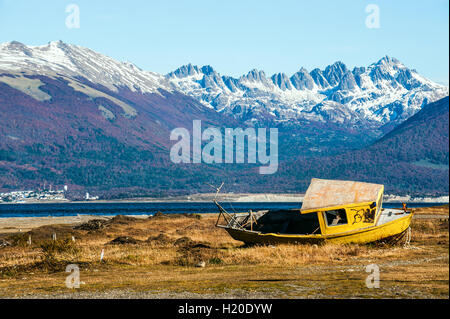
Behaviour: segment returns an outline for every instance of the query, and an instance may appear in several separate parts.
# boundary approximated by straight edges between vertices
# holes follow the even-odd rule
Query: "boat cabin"
[[[324,241],[336,243],[366,243],[379,241],[395,243],[408,233],[413,214],[405,210],[382,209],[383,185],[349,181],[342,181],[313,179],[305,195],[301,209],[283,210],[270,210],[254,212],[230,214],[215,201],[220,211],[216,224],[217,227],[224,228],[234,239],[251,244],[304,243],[320,243]],[[222,217],[224,223],[220,223]]]
[[[255,221],[241,223],[245,229],[264,233],[287,234],[318,235],[327,235],[346,232],[375,225],[380,215],[382,209],[383,185],[364,183],[360,182],[313,179],[305,195],[301,209],[267,211],[255,214]]]

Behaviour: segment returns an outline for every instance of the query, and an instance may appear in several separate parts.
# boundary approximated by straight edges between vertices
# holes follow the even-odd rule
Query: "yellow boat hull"
[[[248,244],[271,244],[290,243],[305,244],[324,243],[322,242],[344,244],[351,243],[362,244],[381,241],[399,240],[410,226],[413,214],[409,214],[405,216],[378,226],[371,226],[364,228],[336,234],[324,235],[294,235],[286,234],[264,233],[254,232],[250,231],[224,227],[231,237],[238,241],[242,241]]]

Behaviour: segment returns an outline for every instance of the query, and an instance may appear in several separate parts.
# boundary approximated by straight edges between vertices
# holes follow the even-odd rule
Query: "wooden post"
[[[53,241],[56,241],[56,233],[53,233],[52,237]]]

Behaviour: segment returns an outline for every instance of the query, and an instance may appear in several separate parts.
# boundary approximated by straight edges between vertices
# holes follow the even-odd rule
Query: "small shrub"
[[[223,263],[223,260],[217,257],[212,257],[214,258],[209,259],[209,263],[212,264],[218,265]]]
[[[52,240],[41,243],[40,248],[43,250],[44,260],[51,261],[56,261],[59,254],[63,259],[69,259],[71,260],[78,256],[80,250],[71,239],[63,239],[61,240]]]
[[[19,234],[15,234],[9,237],[8,236],[8,240],[13,246],[17,246],[24,247],[28,245],[28,241],[29,235],[28,233],[17,233]]]
[[[135,255],[129,254],[131,255],[127,255],[124,259],[127,261],[132,262],[138,262],[142,260],[142,256],[137,255],[133,254]]]

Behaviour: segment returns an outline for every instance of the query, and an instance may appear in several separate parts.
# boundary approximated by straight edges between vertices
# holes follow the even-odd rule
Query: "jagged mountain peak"
[[[398,65],[403,65],[399,60],[394,57],[391,57],[387,55],[385,56],[379,60],[376,64],[381,64]]]
[[[399,70],[406,70],[412,71],[406,67],[401,61],[393,57],[390,57],[386,55],[382,58],[376,62],[370,65],[367,69],[372,71],[377,69],[384,73],[388,73],[392,75],[393,76],[395,76],[395,73]]]
[[[166,77],[170,77],[185,78],[190,76],[203,75],[209,76],[218,74],[211,65],[205,65],[200,67],[191,63],[187,63],[189,64],[184,65],[173,71],[167,74]]]
[[[331,86],[334,86],[340,83],[340,81],[344,74],[346,74],[348,70],[346,66],[343,62],[339,61],[338,61],[334,63],[333,64],[326,67],[323,73],[328,82]]]
[[[168,77],[175,77],[182,78],[195,75],[199,73],[199,67],[190,63],[187,64],[182,66],[171,72],[166,75]]]
[[[300,73],[298,72],[303,73],[308,73],[309,74],[308,70],[306,68],[302,67],[301,67],[297,73]]]
[[[336,69],[340,69],[344,71],[348,69],[347,68],[344,62],[340,61],[335,61],[334,63],[328,66],[328,68]]]
[[[202,69],[200,69],[203,74],[208,75],[216,74],[216,72],[213,68],[213,67],[209,65],[205,65],[200,68]]]
[[[311,77],[313,78],[315,83],[320,87],[322,88],[326,88],[330,86],[327,79],[325,77],[323,73],[319,68],[314,68],[310,73]]]
[[[315,85],[313,77],[308,73],[307,69],[302,67],[302,68],[291,77],[290,80],[293,86],[298,90],[302,90],[306,89],[311,90],[313,89]]]
[[[255,68],[251,70],[246,74],[240,77],[239,80],[241,82],[247,82],[262,83],[266,85],[268,84],[267,78],[265,72],[261,70]]]
[[[272,75],[271,79],[274,84],[279,88],[282,90],[291,90],[292,88],[290,80],[288,76],[284,73],[277,73],[273,75]]]
[[[339,90],[352,90],[356,88],[357,88],[358,85],[353,74],[353,73],[348,70],[343,74],[343,75],[340,80],[338,87]]]

